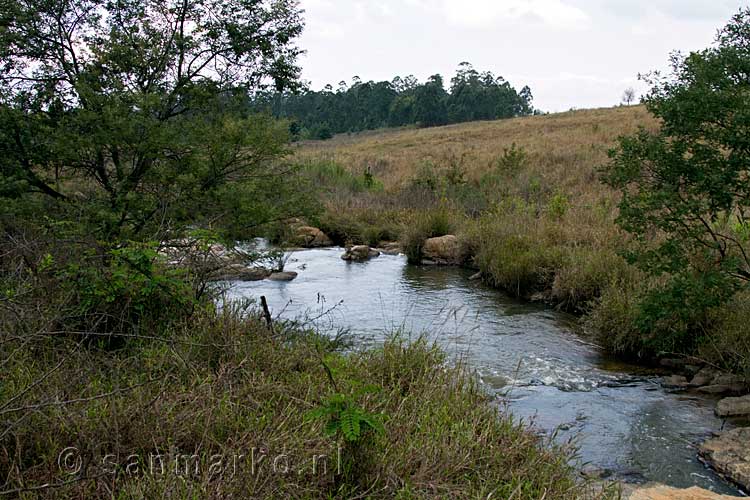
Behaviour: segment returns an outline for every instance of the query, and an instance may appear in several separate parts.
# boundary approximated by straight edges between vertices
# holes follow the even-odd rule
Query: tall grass
[[[409,224],[405,227],[401,237],[401,244],[409,262],[415,264],[421,263],[422,259],[423,244],[426,239],[452,234],[458,226],[455,214],[450,211],[447,207],[443,206],[427,211],[421,212],[414,216]]]
[[[634,133],[640,127],[655,129],[659,124],[642,106],[565,113],[491,122],[477,122],[428,129],[385,131],[307,144],[296,153],[308,161],[329,159],[356,173],[364,165],[378,165],[377,174],[384,190],[364,196],[340,191],[324,200],[327,214],[337,214],[331,229],[355,222],[362,234],[366,218],[376,219],[376,214],[400,212],[400,239],[411,262],[420,262],[423,239],[451,232],[457,235],[471,266],[480,269],[486,281],[516,296],[540,298],[566,310],[587,314],[586,328],[610,351],[649,359],[668,349],[689,354],[712,352],[719,365],[735,370],[745,370],[750,353],[735,356],[726,338],[747,338],[747,333],[733,329],[733,309],[745,310],[740,303],[720,308],[710,314],[660,318],[654,311],[659,279],[643,275],[624,260],[631,238],[616,226],[618,195],[599,181],[599,169],[609,161],[607,151],[615,145],[617,137]],[[741,238],[745,228],[730,228]],[[737,298],[743,305],[750,297]]]
[[[0,471],[5,479],[1,493],[17,496],[30,495],[53,498],[353,498],[435,498],[577,498],[583,490],[569,463],[572,451],[550,445],[497,408],[463,365],[448,363],[441,350],[422,340],[408,342],[396,337],[377,348],[342,355],[331,340],[292,325],[277,324],[272,335],[262,323],[229,306],[220,312],[205,310],[173,328],[158,341],[149,338],[129,339],[127,347],[114,352],[79,345],[72,339],[59,339],[51,332],[40,332],[32,341],[3,334],[1,350],[4,374],[0,406]],[[306,416],[334,392],[321,360],[335,376],[336,391],[355,397],[363,409],[385,416],[383,434],[371,433],[354,445],[326,436],[320,423]]]

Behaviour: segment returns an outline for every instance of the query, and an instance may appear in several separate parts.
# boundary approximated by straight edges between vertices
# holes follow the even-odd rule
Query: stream
[[[639,483],[654,481],[677,487],[698,486],[722,493],[738,493],[696,459],[696,445],[721,429],[722,422],[713,415],[714,399],[665,391],[659,384],[659,375],[652,370],[615,362],[575,334],[576,318],[539,305],[520,302],[484,284],[467,279],[473,272],[456,268],[407,266],[405,257],[384,255],[363,263],[351,263],[341,260],[342,248],[294,251],[284,270],[299,272],[299,276],[292,282],[261,281],[232,283],[226,298],[233,299],[266,297],[273,314],[286,318],[315,318],[316,327],[327,333],[347,328],[358,345],[376,344],[398,329],[412,336],[423,334],[440,344],[450,355],[465,358],[491,392],[496,393],[501,404],[506,401],[513,414],[545,433],[564,443],[572,439],[579,449],[580,465],[602,471],[607,478]]]

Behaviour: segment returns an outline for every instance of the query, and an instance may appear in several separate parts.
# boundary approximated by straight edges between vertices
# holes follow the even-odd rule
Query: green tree
[[[748,257],[747,218],[750,207],[750,32],[750,9],[743,9],[719,33],[713,47],[685,56],[672,55],[672,77],[655,74],[645,78],[653,87],[645,99],[647,109],[660,120],[661,128],[654,133],[643,129],[633,136],[621,138],[617,149],[611,152],[611,162],[605,170],[604,181],[622,192],[618,223],[636,237],[637,248],[631,256],[635,262],[654,275],[661,276],[663,285],[653,292],[641,310],[641,329],[653,328],[667,318],[678,319],[683,326],[700,319],[707,309],[727,300],[737,288],[746,286],[750,278],[750,261]]]
[[[430,77],[426,83],[418,87],[415,91],[414,114],[414,119],[422,126],[428,127],[433,126],[442,125],[447,122],[447,111],[446,106],[447,92],[445,91],[442,77],[437,74]]]
[[[103,239],[135,238],[162,221],[201,216],[210,207],[225,216],[231,215],[221,200],[228,182],[239,186],[251,202],[240,207],[258,214],[258,205],[274,205],[267,180],[289,172],[277,159],[285,153],[289,127],[267,117],[247,115],[242,105],[248,92],[270,86],[279,91],[294,85],[299,71],[295,61],[300,51],[293,43],[304,27],[296,0],[261,2],[238,0],[21,0],[0,5],[0,172],[0,194],[20,196],[35,192],[60,201],[62,205],[83,214]],[[255,222],[275,215],[266,213]]]

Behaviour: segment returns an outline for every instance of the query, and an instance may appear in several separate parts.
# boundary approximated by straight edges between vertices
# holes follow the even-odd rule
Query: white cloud
[[[308,53],[302,61],[303,75],[317,89],[358,74],[364,80],[390,80],[396,75],[414,74],[423,82],[430,74],[441,73],[448,82],[460,61],[469,61],[480,71],[489,70],[504,77],[515,86],[530,85],[538,108],[551,111],[618,104],[624,88],[632,86],[639,92],[645,90],[643,83],[636,80],[637,74],[657,70],[668,70],[668,56],[674,49],[687,53],[710,45],[718,28],[747,0],[327,0],[301,0],[308,25],[299,43]]]
[[[589,17],[583,10],[559,0],[443,0],[445,14],[451,23],[473,28],[491,27],[499,21],[513,21],[525,18],[537,18],[547,25],[564,28],[579,28],[588,24]]]

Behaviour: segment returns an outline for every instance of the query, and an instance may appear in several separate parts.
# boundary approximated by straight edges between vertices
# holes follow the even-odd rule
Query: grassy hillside
[[[576,111],[550,115],[484,122],[476,122],[424,129],[395,129],[347,135],[343,134],[327,141],[312,141],[303,143],[296,154],[301,158],[332,159],[358,175],[370,167],[374,175],[384,183],[387,189],[402,186],[410,180],[425,162],[448,166],[455,161],[460,161],[469,178],[478,180],[482,174],[493,169],[504,150],[514,144],[528,152],[528,175],[537,175],[546,181],[583,198],[601,194],[603,188],[598,183],[592,184],[595,169],[607,160],[606,152],[618,136],[632,133],[640,126],[654,128],[655,121],[642,106]]]
[[[301,143],[295,155],[316,185],[325,187],[325,211],[317,222],[339,242],[378,244],[379,240],[400,239],[411,262],[420,262],[423,239],[449,233],[458,235],[465,264],[482,271],[485,281],[518,296],[546,301],[564,309],[582,313],[586,330],[597,336],[606,348],[625,355],[650,358],[666,352],[698,355],[735,370],[750,373],[750,348],[731,318],[748,308],[743,298],[729,308],[698,317],[673,316],[645,326],[642,311],[659,280],[642,274],[621,257],[628,249],[630,237],[615,224],[618,200],[616,193],[600,182],[598,170],[608,162],[608,153],[620,136],[632,134],[642,127],[655,130],[658,122],[641,106],[579,111],[491,122],[479,122],[435,128],[386,130],[354,135],[341,135],[329,141]]]

